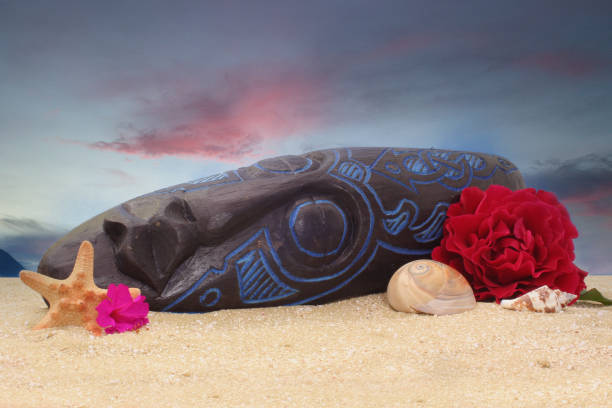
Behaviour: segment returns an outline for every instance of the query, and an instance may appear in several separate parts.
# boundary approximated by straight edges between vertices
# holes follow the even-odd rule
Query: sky
[[[612,26],[612,4],[608,1],[357,1],[107,1],[0,1],[0,246],[29,269],[35,269],[44,251],[63,234],[102,211],[150,191],[253,163],[265,157],[347,146],[433,147],[500,154],[517,164],[529,186],[554,192],[568,209],[581,236],[576,240],[576,264],[592,274],[612,274]]]

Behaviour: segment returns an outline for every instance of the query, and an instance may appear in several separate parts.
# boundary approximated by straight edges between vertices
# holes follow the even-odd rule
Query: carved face
[[[118,282],[140,287],[154,310],[203,311],[223,308],[323,302],[339,298],[384,290],[390,276],[400,265],[415,258],[426,257],[439,240],[446,210],[462,189],[470,185],[487,186],[494,183],[514,188],[522,187],[522,178],[512,164],[498,157],[447,151],[362,148],[311,152],[302,156],[287,156],[264,160],[252,166],[203,178],[138,197],[108,211],[78,227],[50,249],[41,262],[39,272],[60,278],[67,276],[71,267],[67,253],[85,239],[92,241],[96,250],[95,271],[96,281],[102,286]]]

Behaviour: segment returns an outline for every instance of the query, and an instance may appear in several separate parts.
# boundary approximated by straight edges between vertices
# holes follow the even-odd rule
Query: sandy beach
[[[80,327],[31,330],[47,311],[39,295],[14,278],[1,278],[0,287],[0,407],[392,407],[534,407],[549,406],[612,407],[612,308],[581,302],[556,315],[508,311],[492,303],[478,303],[474,310],[461,314],[441,317],[398,313],[389,308],[383,293],[322,305],[220,311],[207,314],[187,314],[149,313],[150,324],[140,331],[96,337]],[[612,276],[588,276],[587,287],[596,287],[612,298]]]

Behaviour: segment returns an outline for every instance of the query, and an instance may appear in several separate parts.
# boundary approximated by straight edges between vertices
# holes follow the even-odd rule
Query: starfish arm
[[[57,297],[57,289],[62,281],[40,274],[36,272],[25,270],[20,271],[20,278],[22,282],[40,294],[44,297],[49,301]]]
[[[92,244],[88,241],[83,241],[81,244],[77,254],[73,270],[68,279],[69,281],[80,280],[84,282],[86,286],[94,283],[93,271],[94,267],[94,250]]]
[[[53,327],[58,326],[57,321],[58,321],[59,309],[56,305],[51,305],[49,309],[45,315],[36,326],[33,327],[34,330],[36,330]]]
[[[129,288],[129,290],[130,294],[133,299],[138,298],[136,297],[140,296],[141,292],[139,288]]]

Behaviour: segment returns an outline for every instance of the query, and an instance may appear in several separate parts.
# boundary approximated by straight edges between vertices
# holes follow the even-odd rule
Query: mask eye
[[[320,258],[336,254],[343,248],[347,233],[347,220],[344,211],[336,204],[328,199],[306,201],[299,204],[292,210],[289,220],[289,224],[292,237],[295,244],[300,251],[313,257]]]

